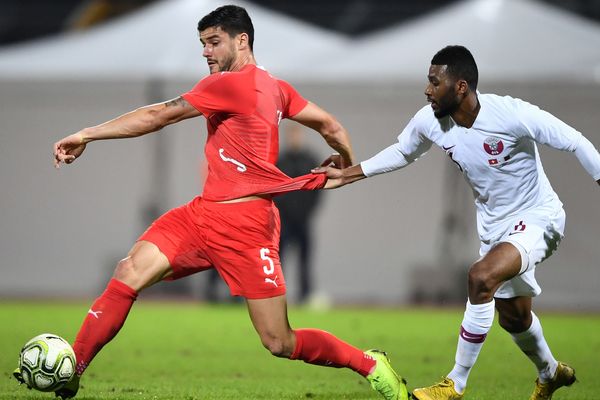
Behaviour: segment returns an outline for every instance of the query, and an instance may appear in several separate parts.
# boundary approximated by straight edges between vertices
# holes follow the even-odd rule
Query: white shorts
[[[498,239],[487,243],[481,243],[480,255],[484,256],[496,245],[503,242],[512,243],[521,253],[522,261],[521,271],[518,275],[503,283],[495,293],[494,298],[511,298],[520,296],[535,297],[541,293],[541,289],[535,278],[536,265],[540,263],[551,255],[557,248],[564,235],[565,219],[565,213],[562,208],[557,211],[548,212],[548,210],[535,210],[521,214],[507,221],[501,229]]]

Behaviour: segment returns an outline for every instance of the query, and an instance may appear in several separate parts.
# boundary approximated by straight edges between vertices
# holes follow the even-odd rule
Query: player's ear
[[[241,33],[237,35],[237,41],[238,49],[240,50],[244,50],[248,48],[249,46],[249,38],[247,33]]]
[[[456,89],[457,93],[461,94],[465,94],[468,92],[469,88],[468,84],[465,80],[461,79],[458,79],[456,83]]]

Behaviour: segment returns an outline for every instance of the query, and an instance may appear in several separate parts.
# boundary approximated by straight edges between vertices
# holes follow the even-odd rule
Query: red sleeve
[[[290,84],[282,80],[278,81],[284,95],[285,101],[285,109],[283,115],[284,118],[292,117],[301,111],[309,102],[301,96]]]
[[[206,77],[198,82],[191,90],[185,93],[181,96],[206,117],[218,112],[235,113],[240,111],[240,93],[229,74],[214,74]],[[238,101],[234,101],[237,97]]]

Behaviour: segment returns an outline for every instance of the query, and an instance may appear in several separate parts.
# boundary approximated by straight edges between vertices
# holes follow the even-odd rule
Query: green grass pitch
[[[261,345],[250,323],[244,305],[214,306],[190,303],[157,303],[141,299],[134,307],[123,330],[96,358],[82,379],[82,388],[77,398],[81,400],[118,399],[122,400],[167,399],[192,400],[213,399],[378,399],[365,380],[351,371],[319,367],[272,357]],[[311,327],[324,329],[361,348],[381,348],[388,352],[397,371],[408,379],[409,389],[435,382],[452,367],[462,310],[341,308],[320,312],[291,307],[290,320],[293,327]],[[54,394],[31,391],[17,385],[10,373],[16,366],[19,348],[31,337],[44,332],[56,333],[72,341],[88,308],[87,303],[21,302],[2,302],[0,308],[0,400],[52,399]],[[600,315],[567,315],[540,312],[540,316],[549,342],[557,358],[571,364],[576,368],[579,381],[573,387],[559,390],[553,399],[600,400],[600,381],[597,369],[600,362]],[[466,400],[527,399],[533,387],[535,372],[532,365],[511,341],[510,337],[495,324],[471,375]]]

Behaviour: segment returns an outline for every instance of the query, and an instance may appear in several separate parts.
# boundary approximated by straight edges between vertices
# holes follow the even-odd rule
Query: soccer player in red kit
[[[202,115],[207,119],[208,134],[205,150],[208,172],[203,194],[187,204],[169,211],[154,222],[138,240],[124,259],[119,262],[105,291],[92,305],[73,344],[77,359],[76,374],[68,384],[56,393],[64,399],[74,397],[78,390],[80,377],[94,357],[120,330],[138,293],[145,288],[165,279],[175,279],[214,267],[229,286],[231,294],[245,297],[251,320],[264,346],[275,356],[301,360],[316,365],[350,368],[368,379],[372,387],[388,399],[408,399],[404,381],[392,369],[384,352],[373,350],[364,352],[323,331],[314,329],[292,329],[288,322],[286,306],[286,288],[279,258],[279,214],[271,199],[274,194],[295,190],[315,190],[324,187],[326,176],[309,174],[291,179],[275,167],[278,154],[278,126],[281,118],[289,118],[316,130],[339,155],[324,161],[342,167],[353,165],[353,156],[347,133],[333,116],[301,97],[290,84],[275,78],[256,64],[252,50],[254,31],[251,19],[243,8],[231,5],[218,8],[199,20],[198,29],[211,74],[199,82],[192,90],[173,100],[143,107],[97,126],[86,128],[60,140],[54,146],[55,166],[71,163],[82,154],[87,144],[95,140],[139,137],[185,119]],[[18,369],[14,375],[22,381]]]

